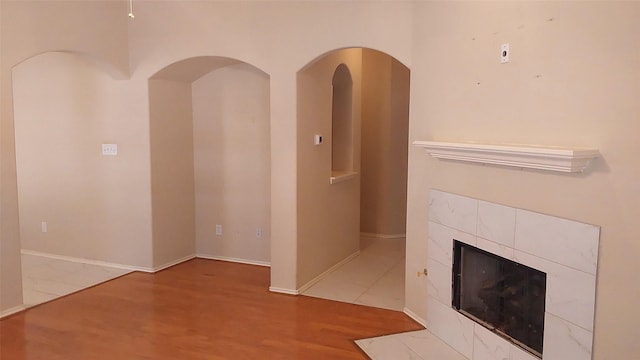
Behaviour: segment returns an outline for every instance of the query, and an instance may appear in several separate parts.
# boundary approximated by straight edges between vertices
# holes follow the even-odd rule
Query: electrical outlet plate
[[[509,44],[502,44],[501,47],[501,51],[500,55],[501,63],[508,63],[509,61],[510,53]]]

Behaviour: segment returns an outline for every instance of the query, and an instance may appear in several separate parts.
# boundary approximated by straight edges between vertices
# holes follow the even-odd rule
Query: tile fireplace
[[[500,359],[517,360],[591,360],[595,305],[596,277],[600,227],[435,190],[431,190],[429,203],[428,285],[426,324],[430,331],[470,360]],[[513,262],[516,268],[530,268],[533,272],[523,276],[534,282],[531,292],[537,292],[543,275],[545,290],[542,301],[534,300],[526,306],[542,308],[540,318],[530,318],[528,326],[539,326],[542,333],[534,346],[522,346],[521,341],[513,336],[498,336],[506,324],[489,325],[486,319],[479,318],[478,309],[461,313],[457,308],[461,307],[459,298],[455,303],[454,278],[455,242],[477,248],[484,254]],[[487,301],[506,302],[499,299],[495,292],[514,290],[492,288],[486,277],[475,275],[467,286],[472,289],[484,288]],[[495,272],[511,265],[479,265],[472,262],[468,266],[470,273]],[[467,301],[473,306],[481,308],[485,305],[479,296],[472,297]],[[520,279],[506,285],[512,287],[525,281]],[[507,275],[496,275],[504,280]],[[489,316],[497,316],[489,311]]]

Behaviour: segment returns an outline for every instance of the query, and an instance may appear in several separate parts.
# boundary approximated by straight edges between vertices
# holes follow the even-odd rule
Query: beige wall
[[[636,225],[640,207],[640,193],[638,189],[640,144],[636,138],[640,130],[638,97],[640,93],[640,43],[637,39],[640,32],[640,4],[629,2],[468,2],[454,3],[416,3],[414,15],[414,52],[412,74],[410,140],[445,140],[592,147],[600,149],[602,155],[585,174],[564,174],[435,160],[416,147],[410,149],[406,306],[420,316],[425,317],[426,278],[415,276],[426,264],[428,191],[433,188],[601,226],[600,253],[598,268],[594,349],[594,360],[629,359],[640,354],[637,325],[640,321],[640,287],[633,285],[639,274],[637,264],[640,247],[640,228]],[[501,43],[510,43],[511,61],[505,65],[498,62]]]
[[[7,124],[3,120],[0,126],[0,258],[0,314],[7,313],[19,308],[22,304],[22,284],[20,260],[20,249],[17,204],[16,180],[15,175],[15,158],[13,148],[14,141],[12,133],[7,133]],[[9,102],[7,94],[11,92],[11,84],[10,69],[7,65],[7,48],[4,33],[0,31],[0,115],[4,117],[12,112],[8,109]],[[0,4],[0,29],[4,28],[3,8]]]
[[[362,49],[345,49],[327,54],[300,72],[298,76],[298,170],[297,178],[298,236],[298,287],[302,286],[332,266],[359,250],[360,162],[361,76]],[[331,169],[332,81],[335,70],[341,64],[345,64],[349,69],[353,83],[352,123],[353,129],[353,170],[358,174],[351,179],[330,185]],[[321,134],[324,140],[321,145],[314,145],[314,134]]]
[[[256,66],[270,75],[271,115],[271,284],[273,288],[287,291],[296,289],[297,221],[296,216],[296,160],[296,121],[296,72],[313,59],[333,49],[351,46],[371,47],[387,52],[406,63],[410,60],[411,42],[411,3],[364,2],[323,3],[269,2],[250,3],[185,1],[177,2],[152,1],[136,3],[136,20],[128,20],[126,1],[66,1],[44,2],[2,1],[2,118],[2,266],[3,286],[9,284],[2,293],[2,307],[19,302],[20,294],[18,216],[16,181],[13,144],[13,120],[10,69],[24,59],[42,52],[60,50],[82,53],[105,65],[110,74],[126,76],[130,69],[131,76],[126,82],[131,92],[122,106],[127,110],[127,120],[137,131],[118,133],[129,140],[125,146],[136,157],[150,158],[148,128],[149,114],[148,79],[159,70],[179,60],[205,55],[224,56],[241,60]],[[130,234],[150,252],[142,262],[151,267],[151,239],[150,170],[144,177],[129,179],[145,189],[137,194],[147,209],[138,215],[146,217],[142,225],[144,232]],[[150,169],[149,160],[136,161],[131,166]],[[146,132],[139,132],[137,128],[146,128]]]
[[[195,254],[195,207],[192,102],[191,82],[185,82],[154,79],[149,81],[150,131],[150,146],[153,248],[153,265],[157,268]]]
[[[146,233],[146,198],[138,193],[146,190],[144,185],[130,179],[145,178],[147,168],[134,165],[138,161],[144,161],[132,152],[127,134],[145,131],[127,122],[126,99],[130,92],[123,81],[114,80],[89,58],[71,53],[50,52],[26,60],[13,69],[13,89],[20,230],[22,249],[67,256],[147,267],[148,247],[134,235]],[[118,156],[101,156],[102,143],[116,143],[120,146]],[[47,222],[47,233],[41,231],[41,222]]]
[[[374,50],[363,49],[362,80],[362,137],[361,216],[360,231],[367,234],[386,235],[401,235],[405,233],[406,216],[407,162],[409,107],[409,69],[388,55]]]
[[[1,291],[0,305],[4,310],[20,303],[18,218],[10,68],[27,58],[46,51],[61,50],[80,52],[109,63],[114,73],[125,73],[131,63],[130,96],[125,104],[129,121],[136,129],[148,126],[148,77],[177,60],[202,55],[229,56],[254,65],[270,75],[271,147],[271,237],[272,287],[293,290],[314,272],[307,270],[302,280],[295,276],[298,233],[296,189],[298,167],[297,148],[296,72],[313,59],[329,51],[352,46],[368,47],[384,51],[412,68],[410,140],[435,139],[600,147],[604,157],[585,175],[567,175],[438,161],[411,147],[409,172],[406,307],[417,315],[425,317],[425,279],[414,274],[425,267],[426,254],[428,190],[432,187],[602,226],[594,348],[596,360],[631,358],[640,352],[636,328],[640,313],[632,307],[640,302],[640,288],[625,282],[638,276],[634,255],[640,253],[640,230],[633,226],[640,207],[636,186],[640,171],[634,157],[640,150],[634,135],[640,131],[637,120],[640,77],[638,65],[640,4],[633,2],[256,2],[136,2],[136,20],[127,22],[125,1],[59,2],[2,1],[1,127],[2,185]],[[150,180],[147,175],[129,179],[142,189],[137,195],[146,206],[140,226],[149,230],[133,235],[151,251]],[[128,136],[127,148],[144,160],[130,162],[133,168],[150,166],[148,133],[120,131],[117,136]],[[499,44],[511,43],[511,63],[498,64]]]
[[[255,66],[270,75],[271,199],[271,288],[292,291],[297,288],[296,269],[297,238],[296,177],[297,170],[296,147],[296,72],[317,57],[331,50],[353,46],[369,47],[389,53],[404,63],[409,65],[411,49],[411,4],[406,2],[231,2],[183,1],[179,2],[147,1],[136,3],[136,19],[129,23],[129,41],[131,52],[132,81],[142,88],[139,83],[146,83],[146,78],[171,63],[194,56],[209,55],[234,58]],[[143,91],[139,102],[145,102]]]
[[[261,263],[270,263],[270,173],[269,76],[248,64],[237,64],[220,68],[193,82],[193,136],[194,140],[196,241],[197,255],[202,256],[236,259]],[[223,231],[221,236],[215,234],[215,224],[221,224]],[[261,229],[262,234],[259,239],[256,234],[257,229]]]
[[[13,102],[11,84],[11,67],[30,57],[48,51],[62,50],[81,52],[101,61],[113,76],[124,77],[128,71],[128,53],[126,20],[120,16],[121,11],[126,11],[126,4],[122,2],[47,2],[1,1],[1,59],[0,70],[2,74],[0,114],[1,151],[1,177],[2,227],[1,238],[2,262],[0,292],[0,311],[20,305],[21,299],[20,245],[18,216],[17,185],[15,161],[13,117]]]

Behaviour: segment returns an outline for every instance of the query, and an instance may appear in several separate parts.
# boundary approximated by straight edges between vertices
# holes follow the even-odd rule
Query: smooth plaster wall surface
[[[410,72],[405,66],[386,54],[368,49],[363,49],[362,73],[362,123],[361,196],[361,222],[360,229],[362,233],[391,236],[405,234],[406,222],[407,156],[408,146],[409,100]]]
[[[601,226],[594,339],[594,360],[635,358],[640,352],[638,336],[640,289],[633,281],[639,276],[637,261],[640,250],[640,229],[637,225],[637,216],[640,212],[640,193],[637,185],[640,174],[640,145],[638,141],[640,104],[640,43],[637,36],[640,32],[640,4],[631,2],[439,2],[435,3],[416,3],[414,14],[414,48],[412,63],[410,140],[466,141],[588,147],[600,149],[602,156],[584,174],[565,174],[431,159],[422,149],[411,147],[410,152],[407,252],[406,307],[423,318],[425,314],[426,279],[415,275],[425,266],[429,189],[436,189]],[[500,64],[499,50],[502,43],[510,43],[511,62]]]
[[[236,64],[217,69],[195,81],[192,86],[193,106],[193,145],[195,176],[196,251],[198,255],[262,263],[270,263],[270,159],[269,76],[249,64]],[[215,235],[215,224],[222,224],[222,235]],[[259,239],[256,234],[257,229],[261,229],[262,233]]]
[[[195,56],[210,55],[234,58],[255,66],[270,75],[271,163],[271,286],[275,290],[296,291],[297,220],[296,179],[297,168],[296,141],[296,72],[316,58],[331,50],[353,46],[369,47],[386,52],[405,64],[410,66],[411,42],[411,18],[412,4],[407,2],[229,2],[183,1],[179,2],[147,1],[136,4],[136,20],[129,22],[129,42],[134,84],[146,83],[146,78],[169,64]],[[140,101],[145,102],[142,93]]]
[[[0,124],[0,248],[0,315],[21,309],[22,303],[22,283],[20,257],[20,248],[17,203],[16,181],[15,174],[10,173],[15,170],[15,155],[12,148],[14,141],[12,133],[7,134],[6,130],[8,126],[3,120]],[[10,101],[6,101],[11,90],[11,74],[7,65],[6,43],[4,33],[0,32],[0,117],[10,112],[7,108]],[[0,4],[0,29],[2,29],[4,19],[2,6]],[[2,238],[10,240],[2,242]]]
[[[191,82],[186,82],[154,79],[149,81],[151,173],[153,251],[153,260],[154,268],[158,268],[189,256],[195,255],[195,204],[192,102],[192,93]]]
[[[298,78],[298,172],[297,176],[298,222],[298,287],[302,286],[337,263],[359,250],[360,204],[360,175],[361,81],[362,49],[346,49],[327,54],[300,72]],[[332,155],[332,80],[337,67],[342,64],[346,65],[350,71],[353,84],[352,97],[353,166],[356,176],[345,181],[330,184]],[[314,145],[314,134],[323,135],[323,144]]]
[[[410,140],[437,139],[589,146],[598,147],[604,155],[587,174],[570,175],[437,161],[418,149],[410,148],[408,217],[406,307],[416,315],[425,317],[426,282],[414,275],[426,264],[428,190],[434,188],[602,226],[594,348],[596,360],[631,358],[640,352],[636,329],[640,314],[634,306],[640,302],[640,289],[626,282],[637,277],[636,254],[640,253],[635,217],[640,207],[636,186],[640,170],[634,156],[640,152],[635,136],[640,131],[636,116],[640,111],[637,99],[640,91],[638,23],[640,4],[633,2],[350,2],[137,2],[135,21],[126,19],[126,2],[48,2],[2,1],[1,129],[2,260],[0,306],[5,309],[18,305],[21,297],[17,199],[10,68],[27,58],[45,51],[60,50],[82,52],[124,68],[130,60],[132,76],[129,82],[135,93],[126,105],[129,121],[138,128],[148,126],[147,78],[170,63],[198,55],[228,56],[253,64],[270,75],[271,105],[272,287],[288,290],[296,288],[296,181],[296,72],[313,59],[329,51],[350,46],[370,47],[390,54],[412,69]],[[147,203],[146,223],[149,230],[136,236],[150,249],[150,178],[133,180],[146,185],[148,190],[137,195]],[[126,147],[148,159],[148,133],[133,131],[126,136],[136,139]],[[502,65],[497,61],[500,43],[511,43],[511,63]],[[150,167],[147,159],[136,166]]]
[[[13,90],[21,244],[23,249],[58,255],[132,265],[143,266],[149,249],[132,234],[145,233],[145,198],[137,195],[146,189],[144,185],[130,180],[145,177],[147,168],[136,165],[145,159],[132,153],[125,136],[136,127],[128,123],[125,105],[130,92],[125,81],[115,80],[87,57],[71,53],[49,52],[26,60],[13,69]],[[120,143],[118,156],[103,156],[100,148],[102,143]],[[41,231],[41,222],[47,222],[47,233]]]
[[[21,305],[22,293],[21,289],[20,248],[13,119],[13,104],[11,78],[11,68],[27,58],[44,52],[61,50],[81,52],[100,61],[110,73],[119,78],[124,78],[128,72],[127,20],[121,16],[122,11],[126,11],[126,4],[122,2],[86,2],[66,1],[46,2],[2,1],[0,39],[1,103],[0,107],[1,165],[1,200],[2,226],[1,233],[2,267],[0,271],[0,312]],[[145,238],[144,234],[139,234],[142,242]]]
[[[130,20],[126,15],[128,11],[126,2],[104,1],[80,2],[74,1],[38,2],[2,1],[2,119],[2,137],[3,275],[7,290],[2,292],[2,308],[19,302],[20,293],[18,219],[16,181],[13,144],[13,121],[10,74],[11,67],[29,57],[46,51],[59,50],[84,53],[107,65],[113,73],[132,74],[127,81],[134,94],[126,100],[127,120],[138,127],[146,127],[147,131],[128,133],[137,140],[126,145],[134,154],[149,157],[148,120],[148,78],[163,68],[177,61],[203,55],[224,56],[241,60],[256,66],[270,75],[271,113],[271,236],[272,288],[293,291],[296,287],[296,193],[296,151],[296,111],[296,71],[320,55],[335,49],[352,46],[371,47],[388,53],[409,65],[411,49],[411,4],[407,2],[394,3],[386,2],[224,2],[184,1],[178,2],[148,1],[136,3],[136,20]],[[147,190],[139,193],[148,208],[144,213],[147,231],[135,235],[151,250],[150,171],[144,179],[132,179],[147,185]],[[151,267],[151,254],[143,261]],[[149,168],[148,160],[137,165]]]

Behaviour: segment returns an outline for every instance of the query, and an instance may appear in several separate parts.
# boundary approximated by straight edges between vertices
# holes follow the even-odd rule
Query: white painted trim
[[[191,254],[176,260],[172,261],[169,262],[157,267],[154,267],[152,271],[154,273],[179,264],[190,260],[196,258],[196,254]]]
[[[385,239],[389,239],[406,238],[406,234],[385,234],[367,233],[361,232],[360,235],[362,237],[376,238]]]
[[[23,305],[19,305],[19,306],[14,307],[4,310],[1,312],[0,313],[0,319],[4,318],[19,312],[23,311],[27,309],[27,306]]]
[[[361,254],[359,249],[357,251],[350,255],[346,258],[342,260],[314,278],[305,284],[297,290],[300,294],[302,293],[331,273],[341,266],[350,261],[354,258]]]
[[[157,271],[152,268],[134,266],[121,264],[88,259],[82,258],[59,255],[23,249],[21,252],[23,254],[43,257],[62,260],[93,265],[110,267],[127,270],[134,271],[139,271],[151,273]]]
[[[427,324],[425,320],[409,309],[405,307],[403,311],[404,313],[414,320],[420,324],[424,327],[427,328]]]
[[[413,145],[425,149],[431,156],[436,158],[515,167],[520,168],[528,168],[564,172],[582,172],[593,159],[600,157],[600,152],[596,149],[573,148],[529,145],[498,145],[471,143],[424,141],[414,141]]]
[[[271,287],[270,285],[269,290],[270,292],[274,292],[279,293],[291,295],[298,295],[300,294],[298,290],[286,289],[287,288]]]
[[[224,261],[245,264],[254,265],[268,267],[272,266],[270,262],[265,262],[261,261],[244,259],[228,257],[211,255],[203,254],[196,254],[195,257],[204,259]]]

